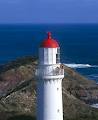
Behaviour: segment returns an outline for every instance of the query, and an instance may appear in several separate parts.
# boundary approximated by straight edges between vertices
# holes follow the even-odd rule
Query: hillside
[[[29,57],[23,57],[7,64],[1,66],[0,77],[0,120],[35,120],[36,116],[36,80],[34,75],[37,65],[37,61],[35,58]],[[64,66],[65,72],[65,77],[63,80],[63,93],[64,113],[64,120],[90,120],[97,120],[98,118],[98,114],[97,116],[98,110],[98,109],[91,108],[88,104],[89,103],[90,103],[93,101],[97,101],[98,99],[98,87],[94,81],[89,80],[78,73],[72,69],[67,67],[68,66]]]

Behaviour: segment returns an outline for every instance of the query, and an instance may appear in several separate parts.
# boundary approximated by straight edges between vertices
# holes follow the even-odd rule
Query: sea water
[[[48,37],[47,36],[46,33],[51,30],[53,38],[57,40],[60,44],[61,50],[61,62],[72,68],[76,69],[76,70],[90,79],[96,80],[97,83],[98,81],[98,25],[96,24],[46,24],[39,25],[25,24],[20,25],[18,24],[16,25],[0,25],[0,64],[3,64],[15,59],[19,57],[32,55],[33,56],[38,56],[38,49],[41,42],[43,40]]]

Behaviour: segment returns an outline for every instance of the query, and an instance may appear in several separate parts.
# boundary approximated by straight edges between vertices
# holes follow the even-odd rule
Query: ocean
[[[59,42],[61,49],[61,62],[67,65],[68,66],[73,68],[85,76],[98,82],[98,25],[96,24],[46,24],[48,25],[42,24],[37,25],[27,24],[18,24],[16,25],[0,25],[0,64],[4,64],[6,63],[22,56],[28,56],[30,55],[38,57],[38,49],[41,42],[43,40],[47,37],[47,34],[45,34],[49,31],[53,32],[52,33],[53,38],[57,40]]]

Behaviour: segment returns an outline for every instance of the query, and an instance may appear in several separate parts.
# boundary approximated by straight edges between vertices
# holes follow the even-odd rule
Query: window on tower
[[[56,60],[56,63],[60,63],[60,48],[57,48]]]

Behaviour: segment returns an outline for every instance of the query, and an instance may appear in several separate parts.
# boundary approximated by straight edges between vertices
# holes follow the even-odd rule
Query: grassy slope
[[[34,75],[34,73],[36,69],[36,60],[31,57],[26,57],[22,58],[10,63],[3,66],[2,69],[0,76],[1,81],[0,82],[0,99],[1,97],[0,104],[0,108],[1,114],[4,114],[5,118],[5,120],[8,118],[10,119],[9,120],[13,119],[13,120],[17,118],[16,115],[20,116],[18,119],[18,120],[21,118],[21,113],[23,115],[27,115],[29,119],[30,115],[31,119],[29,120],[34,119],[32,116],[35,116],[36,114],[36,81]],[[98,117],[97,113],[98,111],[98,110],[92,108],[79,99],[79,95],[78,96],[76,95],[81,93],[77,92],[82,88],[84,90],[88,88],[90,88],[94,87],[97,91],[97,87],[94,81],[90,81],[76,72],[69,68],[65,66],[65,77],[63,80],[63,92],[64,114],[64,118],[65,120],[69,119],[80,120],[96,120]],[[14,118],[10,118],[10,117],[14,115],[15,116]],[[4,120],[4,118],[0,118],[0,120]],[[26,120],[27,117],[25,117],[25,120]]]

